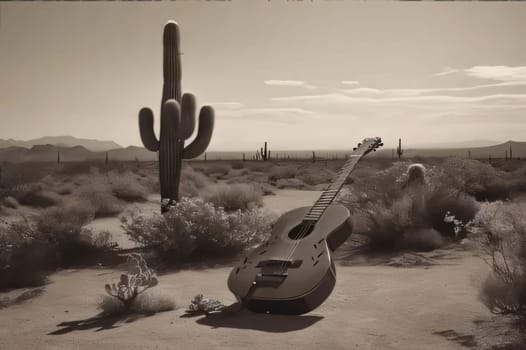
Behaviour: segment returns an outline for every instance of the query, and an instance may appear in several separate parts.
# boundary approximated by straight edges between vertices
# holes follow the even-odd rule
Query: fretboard
[[[304,217],[304,220],[311,221],[318,221],[328,207],[334,200],[343,186],[347,178],[351,173],[357,163],[364,154],[364,151],[355,151],[350,154],[348,159],[331,182],[327,189],[323,191],[321,195],[313,205]]]

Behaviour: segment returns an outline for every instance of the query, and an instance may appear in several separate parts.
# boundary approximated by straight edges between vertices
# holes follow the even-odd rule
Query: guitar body
[[[288,314],[301,314],[313,310],[329,297],[336,282],[332,252],[348,238],[352,231],[352,226],[349,210],[341,205],[329,205],[318,221],[310,224],[304,221],[310,207],[298,208],[288,212],[279,218],[274,227],[269,240],[242,258],[239,264],[234,267],[228,278],[228,287],[235,296],[244,302],[249,309],[256,312]]]

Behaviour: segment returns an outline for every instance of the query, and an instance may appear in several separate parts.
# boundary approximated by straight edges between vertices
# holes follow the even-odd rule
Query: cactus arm
[[[214,125],[214,111],[212,107],[208,106],[205,106],[200,109],[198,132],[196,137],[191,144],[184,148],[184,159],[191,159],[197,157],[205,151],[209,144],[212,136]]]
[[[145,148],[151,151],[155,152],[159,150],[159,142],[156,137],[153,127],[154,122],[154,118],[152,110],[148,108],[142,108],[139,113],[139,124],[140,136],[142,141]]]
[[[195,129],[196,107],[196,103],[195,96],[190,93],[186,93],[182,96],[181,109],[181,120],[182,124],[181,135],[181,139],[185,140],[191,137]]]

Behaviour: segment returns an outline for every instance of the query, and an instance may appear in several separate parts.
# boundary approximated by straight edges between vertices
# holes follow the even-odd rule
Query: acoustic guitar
[[[383,145],[379,137],[364,139],[353,151],[328,187],[314,203],[311,207],[297,208],[282,215],[275,224],[269,239],[240,260],[231,272],[228,279],[228,287],[243,305],[254,312],[288,314],[301,314],[313,310],[327,299],[335,286],[336,274],[332,252],[347,240],[353,230],[349,210],[342,205],[333,203],[344,183],[361,157]]]

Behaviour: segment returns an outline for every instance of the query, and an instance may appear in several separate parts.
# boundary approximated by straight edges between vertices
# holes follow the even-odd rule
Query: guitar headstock
[[[366,138],[360,143],[358,143],[357,147],[353,148],[353,151],[359,151],[363,152],[363,156],[364,155],[372,151],[375,152],[379,147],[384,146],[380,137],[373,137],[371,138]]]

